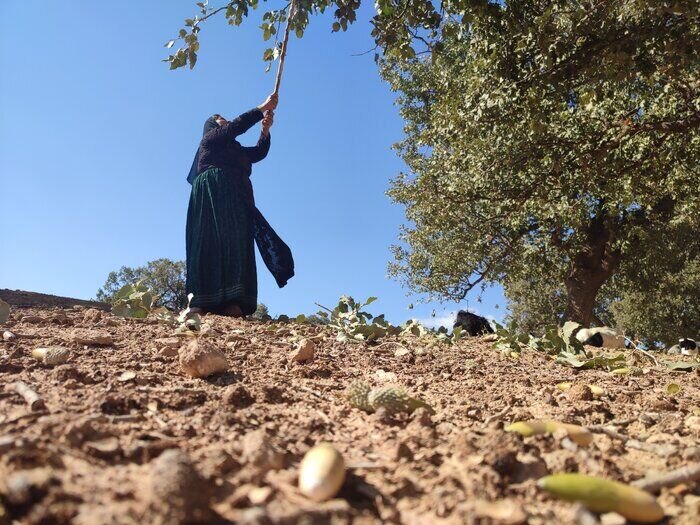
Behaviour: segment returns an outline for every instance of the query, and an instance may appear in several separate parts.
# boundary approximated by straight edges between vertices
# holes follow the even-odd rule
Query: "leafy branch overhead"
[[[271,63],[279,57],[281,45],[277,37],[284,30],[283,26],[291,15],[290,28],[301,39],[309,23],[309,16],[325,13],[327,9],[334,8],[334,20],[331,26],[332,32],[345,31],[356,19],[356,12],[360,5],[360,0],[294,0],[294,13],[291,12],[292,2],[264,2],[268,5],[277,4],[277,8],[268,10],[263,13],[260,27],[264,41],[267,42],[274,38],[273,44],[263,52],[263,60]],[[175,69],[189,65],[191,70],[196,64],[200,46],[199,34],[204,23],[210,18],[220,14],[226,19],[229,25],[238,26],[249,16],[251,11],[257,9],[260,4],[259,0],[234,0],[215,6],[210,5],[208,0],[196,4],[199,9],[198,15],[185,20],[184,27],[179,31],[178,36],[165,44],[165,48],[172,49],[177,44],[181,45],[164,61],[170,63],[170,69]]]

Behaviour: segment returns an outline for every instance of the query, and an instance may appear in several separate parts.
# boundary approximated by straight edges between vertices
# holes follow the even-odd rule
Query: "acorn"
[[[346,393],[346,397],[351,406],[370,413],[372,409],[368,401],[368,397],[371,390],[368,384],[360,381],[355,381],[350,387]]]
[[[419,399],[411,397],[402,389],[389,387],[373,389],[368,396],[368,401],[371,407],[376,410],[382,407],[391,413],[395,413],[404,412],[411,413],[419,408],[423,408],[427,409],[429,413],[434,414],[434,411],[430,405]]]
[[[594,438],[589,430],[581,426],[550,420],[533,420],[529,421],[522,421],[514,423],[504,428],[506,431],[515,432],[525,437],[544,434],[551,434],[560,429],[564,429],[567,433],[569,438],[580,446],[588,446]]]
[[[70,352],[67,348],[56,346],[46,347],[38,348],[32,351],[32,356],[36,359],[44,364],[51,366],[59,365],[64,363],[70,358]]]
[[[664,517],[664,512],[652,494],[643,490],[621,483],[608,480],[602,478],[574,473],[565,473],[544,477],[538,481],[538,486],[559,497],[568,501],[578,501],[592,511],[601,513],[616,512],[631,521],[642,523],[656,523]]]
[[[365,383],[358,381],[351,386],[346,395],[350,404],[354,407],[370,413],[375,411],[380,408],[384,408],[390,413],[395,413],[402,412],[411,413],[419,408],[426,408],[431,415],[435,413],[431,406],[420,399],[411,397],[403,389],[394,387],[384,387],[372,389]]]
[[[320,443],[306,453],[300,465],[299,476],[299,489],[303,495],[316,502],[321,502],[331,499],[338,493],[344,482],[346,473],[344,459],[338,450],[331,443]]]

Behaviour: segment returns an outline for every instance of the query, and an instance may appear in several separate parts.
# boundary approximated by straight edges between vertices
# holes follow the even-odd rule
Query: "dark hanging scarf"
[[[253,234],[259,251],[266,266],[275,279],[280,288],[284,287],[294,275],[294,263],[291,250],[277,234],[254,204],[250,204],[250,210],[253,221]],[[193,161],[187,180],[191,185],[198,175],[199,152],[199,147]],[[203,136],[220,125],[213,116],[204,123]]]

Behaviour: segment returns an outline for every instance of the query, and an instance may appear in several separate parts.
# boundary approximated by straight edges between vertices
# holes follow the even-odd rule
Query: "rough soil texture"
[[[541,492],[535,480],[549,473],[577,471],[626,482],[700,460],[700,375],[650,367],[640,376],[618,376],[600,370],[579,371],[557,364],[535,351],[525,351],[519,359],[504,357],[482,338],[472,338],[451,346],[427,346],[424,340],[397,337],[376,345],[337,343],[332,333],[315,326],[267,323],[206,316],[208,342],[226,353],[229,371],[200,380],[182,374],[177,352],[190,338],[175,335],[173,328],[153,322],[114,318],[108,312],[71,305],[65,308],[14,308],[2,330],[14,331],[18,338],[0,343],[0,386],[23,380],[43,398],[46,408],[32,412],[20,395],[0,387],[0,523],[136,524],[141,523],[373,523],[440,524],[463,523],[575,523],[576,507]],[[333,442],[351,468],[338,498],[324,503],[309,502],[296,489],[298,464],[306,451],[321,440]],[[374,386],[397,384],[433,405],[435,416],[422,409],[411,415],[368,414],[349,406],[342,393],[358,378]],[[560,434],[523,438],[503,430],[510,421],[544,417],[590,426],[608,424],[635,441],[626,443],[596,431],[592,445],[582,449]],[[661,490],[659,500],[667,514],[666,524],[700,524],[700,484],[692,482]],[[62,345],[72,350],[69,362],[51,368],[30,357],[33,348]],[[302,337],[315,341],[313,360],[295,362],[295,344]],[[603,397],[581,396],[582,386],[565,393],[555,387],[561,382],[602,387]],[[112,345],[82,344],[88,332],[96,332],[95,342],[110,334]],[[603,515],[603,524],[625,523],[618,515]],[[669,383],[680,384],[680,393],[667,394]]]

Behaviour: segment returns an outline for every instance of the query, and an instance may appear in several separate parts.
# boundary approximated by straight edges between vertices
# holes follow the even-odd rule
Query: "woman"
[[[205,122],[203,137],[188,177],[192,187],[188,211],[186,233],[187,267],[187,292],[194,295],[190,305],[193,312],[208,312],[237,317],[252,314],[257,308],[257,281],[254,242],[256,242],[266,265],[282,288],[295,273],[291,252],[266,221],[255,205],[250,177],[253,164],[265,158],[270,148],[270,128],[273,123],[273,111],[277,105],[277,94],[272,94],[263,104],[231,121],[215,114]],[[241,146],[236,139],[262,119],[262,131],[256,146],[248,147]]]

